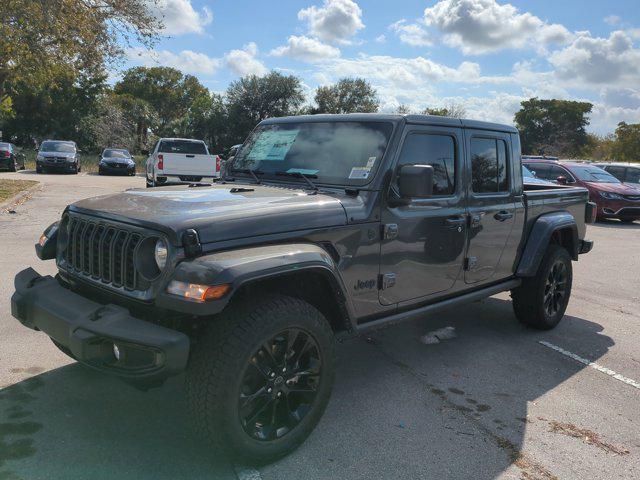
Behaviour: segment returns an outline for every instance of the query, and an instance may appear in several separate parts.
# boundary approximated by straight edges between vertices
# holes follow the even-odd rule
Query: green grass
[[[3,202],[8,199],[21,192],[30,188],[38,183],[37,181],[25,180],[14,180],[0,179],[0,202]]]
[[[98,165],[100,158],[100,153],[80,153],[80,160],[79,164],[82,172],[98,172]],[[25,156],[26,154],[25,165],[26,169],[35,170],[35,160],[37,152],[33,150],[24,150]],[[145,168],[146,156],[133,156],[133,159],[136,164],[137,173],[144,172]]]

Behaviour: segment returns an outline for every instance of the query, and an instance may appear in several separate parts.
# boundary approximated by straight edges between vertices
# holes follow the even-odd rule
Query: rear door
[[[161,140],[158,150],[158,156],[162,154],[163,164],[163,173],[170,175],[201,176],[216,176],[216,161],[215,157],[210,155],[204,142],[183,140]]]
[[[470,129],[465,131],[466,146],[469,153],[467,165],[468,176],[471,180],[468,184],[468,202],[469,224],[467,255],[465,274],[465,282],[469,284],[499,280],[503,277],[503,272],[509,272],[512,265],[503,265],[501,261],[503,252],[511,234],[515,220],[516,206],[514,194],[512,165],[510,135],[506,133]]]
[[[431,165],[434,169],[434,189],[432,198],[414,200],[408,205],[385,205],[380,216],[383,225],[381,252],[381,289],[379,293],[380,302],[385,306],[408,301],[415,303],[426,297],[451,289],[462,270],[466,240],[465,191],[463,187],[463,138],[461,129],[410,125],[405,128],[402,145],[396,163],[388,196],[390,200],[398,197],[397,174],[399,167],[406,164]]]

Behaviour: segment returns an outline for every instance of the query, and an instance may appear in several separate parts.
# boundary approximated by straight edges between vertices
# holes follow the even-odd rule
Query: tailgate
[[[216,171],[216,157],[212,155],[174,153],[163,153],[163,172],[169,175],[173,174],[178,175],[205,176],[214,176],[219,174]]]

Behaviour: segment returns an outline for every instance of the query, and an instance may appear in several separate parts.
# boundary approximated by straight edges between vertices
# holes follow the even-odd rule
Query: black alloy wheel
[[[568,275],[566,264],[561,260],[557,260],[551,267],[545,286],[544,299],[544,309],[548,317],[554,317],[562,309],[566,301],[566,291]]]
[[[251,437],[258,440],[269,441],[281,438],[296,427],[311,409],[317,394],[322,365],[319,347],[312,335],[301,329],[291,328],[281,332],[263,344],[250,359],[243,376],[238,403],[238,411],[243,429]]]

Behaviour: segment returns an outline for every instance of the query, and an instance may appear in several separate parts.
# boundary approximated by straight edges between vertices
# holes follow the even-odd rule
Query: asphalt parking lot
[[[9,313],[14,274],[29,265],[44,274],[55,273],[53,262],[39,262],[32,247],[43,229],[58,218],[66,204],[82,198],[145,186],[143,177],[100,177],[96,175],[38,175],[28,172],[0,173],[0,178],[38,179],[42,185],[23,203],[0,215],[0,479],[238,479],[373,479],[460,478],[491,479],[640,478],[640,257],[636,254],[640,240],[640,221],[628,226],[613,221],[590,226],[587,237],[595,241],[594,250],[574,265],[573,295],[564,321],[552,332],[537,332],[517,324],[508,296],[504,294],[425,319],[381,330],[339,345],[338,371],[332,400],[317,429],[297,452],[275,464],[256,470],[236,466],[211,452],[190,433],[179,377],[161,388],[143,393],[109,377],[92,373],[60,353],[45,335],[25,329]],[[458,336],[431,346],[418,342],[422,334],[446,326],[454,327]]]

